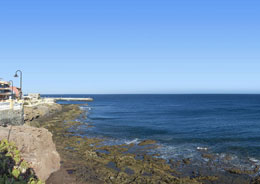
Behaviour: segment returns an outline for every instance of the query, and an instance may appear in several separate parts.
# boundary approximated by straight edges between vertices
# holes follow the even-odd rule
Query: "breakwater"
[[[55,102],[60,101],[79,101],[88,102],[92,102],[93,100],[93,98],[68,98],[62,97],[59,97],[55,98],[48,98],[46,99],[51,99],[55,101]]]

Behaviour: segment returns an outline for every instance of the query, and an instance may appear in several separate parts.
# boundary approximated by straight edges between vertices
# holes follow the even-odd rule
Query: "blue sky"
[[[21,69],[24,74],[24,92],[57,93],[185,93],[260,93],[260,0],[254,0],[101,0],[15,0],[9,1],[0,1],[0,77],[7,80],[11,79],[16,69]],[[18,80],[14,79],[17,86]]]

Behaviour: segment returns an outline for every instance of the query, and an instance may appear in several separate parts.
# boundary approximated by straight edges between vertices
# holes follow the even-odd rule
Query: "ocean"
[[[83,136],[98,137],[107,138],[107,144],[137,143],[143,140],[148,139],[156,140],[160,147],[150,152],[161,154],[164,159],[179,158],[193,158],[198,157],[200,150],[206,150],[211,153],[221,156],[226,155],[231,155],[235,163],[241,164],[241,160],[246,160],[259,163],[260,157],[260,95],[44,95],[55,97],[90,97],[94,98],[94,102],[88,102],[88,106],[83,102],[77,102],[82,108],[87,110],[87,118],[80,121],[93,125],[91,128],[82,127],[74,132]],[[60,101],[61,104],[67,104],[73,102],[64,102]]]

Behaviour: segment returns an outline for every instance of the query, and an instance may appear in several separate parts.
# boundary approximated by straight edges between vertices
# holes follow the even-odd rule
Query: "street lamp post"
[[[10,109],[13,109],[13,81],[11,80],[8,82],[11,83],[12,86],[11,91],[11,99],[9,99],[10,101]]]
[[[11,83],[12,86],[11,91],[11,99],[13,99],[13,81],[11,80],[8,82]]]
[[[22,99],[22,71],[21,70],[17,70],[15,73],[14,77],[19,77],[17,73],[19,72],[20,74],[20,99]]]

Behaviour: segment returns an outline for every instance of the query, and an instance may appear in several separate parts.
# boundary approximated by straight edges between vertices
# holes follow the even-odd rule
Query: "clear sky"
[[[255,0],[1,0],[0,5],[0,77],[6,80],[13,79],[13,74],[17,68],[23,71],[25,92],[56,93],[192,93],[260,93],[260,0]],[[16,86],[19,80],[14,79]]]

